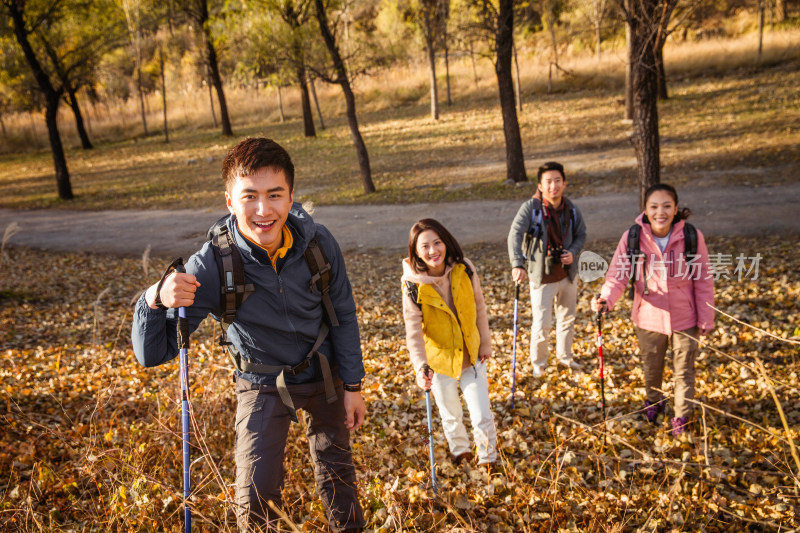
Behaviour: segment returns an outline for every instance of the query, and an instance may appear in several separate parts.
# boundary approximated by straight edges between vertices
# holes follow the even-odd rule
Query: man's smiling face
[[[229,211],[236,216],[239,230],[245,237],[273,254],[282,246],[282,229],[286,221],[293,202],[294,191],[290,189],[283,170],[270,167],[262,167],[252,174],[238,178],[231,190],[226,191],[226,200]]]

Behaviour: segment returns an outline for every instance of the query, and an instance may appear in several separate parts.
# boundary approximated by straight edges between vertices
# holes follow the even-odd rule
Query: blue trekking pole
[[[516,362],[517,340],[518,317],[519,297],[519,284],[515,282],[514,316],[513,329],[513,344],[512,367],[512,375],[511,408],[512,410],[514,408],[515,392],[515,372]]]
[[[427,420],[428,430],[429,452],[432,488],[434,496],[438,495],[438,486],[435,469],[434,444],[433,439],[432,416],[432,410],[430,394],[430,388],[425,390],[426,400]],[[423,367],[423,371],[425,375],[432,374],[432,371],[426,363]]]
[[[183,467],[184,502],[185,532],[189,533],[191,529],[191,510],[189,501],[191,492],[190,473],[191,456],[190,451],[190,419],[188,395],[188,363],[189,329],[185,306],[178,308],[178,338],[180,366],[181,399],[182,423]],[[177,258],[173,264],[177,272],[186,273],[182,262],[182,258]]]

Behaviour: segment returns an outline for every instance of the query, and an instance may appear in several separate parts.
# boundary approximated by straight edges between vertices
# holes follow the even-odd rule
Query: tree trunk
[[[657,100],[658,85],[655,53],[654,22],[658,20],[655,12],[657,8],[655,0],[649,0],[645,2],[631,2],[630,20],[631,28],[631,47],[633,116],[633,143],[638,165],[638,177],[640,197],[640,208],[644,209],[644,193],[650,186],[660,182],[660,145]]]
[[[654,58],[656,66],[657,92],[657,96],[659,100],[668,100],[667,81],[663,57],[663,53],[664,39],[658,39],[654,51]]]
[[[475,57],[474,56],[473,43],[470,39],[469,44],[469,52],[473,70],[474,82],[476,89],[479,83],[476,65]]]
[[[449,70],[449,51],[445,35],[444,50],[444,54],[446,74],[446,82],[447,104],[448,106],[452,105],[451,90],[451,86]]]
[[[283,123],[285,122],[285,115],[283,107],[282,96],[281,85],[277,83],[277,93],[279,109],[280,117],[280,122]]]
[[[311,108],[310,101],[309,90],[307,84],[305,66],[302,62],[296,65],[296,75],[298,86],[301,92],[301,102],[305,137],[315,137],[316,135]]]
[[[548,14],[548,27],[551,39],[551,44],[553,51],[554,62],[557,67],[559,63],[558,57],[557,44],[554,25],[555,25],[555,18],[552,13],[552,10]]]
[[[220,110],[220,118],[222,126],[222,134],[225,136],[232,136],[233,134],[224,92],[223,84],[218,63],[217,54],[213,44],[212,38],[208,24],[208,20],[209,16],[207,6],[207,0],[201,0],[199,4],[200,10],[199,21],[205,42],[207,66],[208,65],[210,77],[216,91]]]
[[[513,0],[499,0],[499,5],[496,34],[496,59],[495,68],[498,86],[506,148],[507,179],[515,183],[527,181],[525,169],[521,138],[515,103],[514,89],[511,69],[513,40]]]
[[[59,197],[64,200],[74,199],[65,155],[58,128],[57,119],[58,108],[61,97],[61,90],[55,90],[49,77],[43,69],[30,43],[25,25],[25,18],[22,9],[25,4],[11,1],[6,4],[10,12],[14,33],[41,91],[45,97],[46,105],[46,121],[51,149],[53,158]]]
[[[444,58],[445,62],[446,78],[446,102],[448,106],[452,106],[451,89],[451,85],[449,69],[449,57],[448,38],[445,26],[445,31],[443,37]]]
[[[141,71],[137,64],[137,92],[139,97],[141,120],[142,120],[144,137],[147,137],[148,133],[148,129],[147,124],[143,90],[141,80]]]
[[[93,147],[85,128],[82,114],[76,96],[76,92],[74,88],[68,85],[66,89],[68,96],[68,102],[72,110],[75,119],[76,127],[78,133],[81,141],[82,147],[85,150],[92,149]]]
[[[601,9],[601,0],[594,0],[594,21],[593,19],[596,45],[595,52],[596,60],[600,63],[601,57],[601,28],[604,9]]]
[[[426,8],[424,12],[425,36],[426,46],[428,54],[430,78],[431,117],[432,120],[439,120],[438,97],[438,93],[436,72],[434,38],[431,18]]]
[[[632,29],[630,20],[626,20],[625,28],[626,38],[626,59],[625,82],[625,90],[624,101],[625,105],[624,120],[633,120],[633,99],[632,68],[633,70],[632,60],[633,56]],[[624,0],[625,9],[630,13],[631,5],[631,0]]]
[[[775,5],[775,22],[780,23],[785,22],[786,18],[786,0],[776,0]]]
[[[515,73],[515,89],[516,105],[520,112],[522,111],[521,92],[520,74],[518,62],[517,51],[515,44],[516,43],[512,43],[513,58]]]
[[[209,71],[207,63],[205,67],[206,71],[206,82],[208,87],[208,91],[210,106],[211,113],[213,122],[215,128],[218,127],[218,122],[216,116],[213,94],[212,84]]]
[[[758,0],[758,61],[760,62],[762,57],[763,41],[764,15],[765,7],[765,0]]]
[[[372,180],[368,151],[359,130],[357,118],[355,99],[350,84],[346,68],[333,35],[328,24],[327,17],[322,0],[315,0],[316,14],[322,36],[331,57],[337,76],[337,81],[343,91],[346,102],[346,112],[349,126],[359,162],[364,194],[374,193],[376,189]]]
[[[4,138],[7,138],[7,131],[5,123],[3,118],[3,114],[4,113],[0,112],[0,128],[2,129],[2,133]]]
[[[600,21],[595,22],[595,32],[596,50],[596,54],[595,52],[597,62],[601,62],[601,28]]]
[[[65,156],[58,128],[57,120],[58,110],[60,99],[57,95],[48,95],[47,99],[45,116],[50,144],[52,149],[58,192],[60,198],[65,200],[74,198]]]
[[[35,150],[39,150],[41,146],[36,127],[35,120],[33,112],[29,110],[28,113],[30,121],[31,129],[31,134],[33,141]]]
[[[159,49],[160,68],[160,72],[162,85],[162,101],[163,117],[164,129],[165,143],[169,143],[168,123],[167,114],[167,99],[166,95],[165,72],[165,64],[163,54],[163,49]]]
[[[314,101],[315,106],[320,124],[320,129],[324,131],[326,129],[321,111],[318,100],[315,88],[315,81],[314,77],[311,77],[309,85],[310,85],[311,95]]]

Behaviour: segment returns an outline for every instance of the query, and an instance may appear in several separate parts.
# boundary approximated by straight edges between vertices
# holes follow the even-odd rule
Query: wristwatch
[[[361,390],[361,381],[360,381],[355,384],[344,384],[343,387],[345,391],[350,392],[360,392]]]

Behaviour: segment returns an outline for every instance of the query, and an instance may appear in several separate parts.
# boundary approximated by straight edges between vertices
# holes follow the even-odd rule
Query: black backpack
[[[296,374],[308,368],[314,355],[318,355],[325,383],[328,404],[334,402],[337,398],[327,358],[317,352],[331,328],[340,325],[330,297],[330,285],[332,268],[316,236],[309,243],[303,254],[312,276],[308,289],[312,292],[315,284],[321,295],[325,317],[314,345],[303,361],[294,367],[286,365],[263,365],[245,360],[238,351],[227,339],[226,330],[235,320],[238,310],[247,298],[255,290],[254,285],[246,282],[241,253],[226,224],[229,214],[215,222],[209,229],[206,236],[211,243],[221,280],[221,290],[220,299],[222,311],[219,321],[221,326],[219,344],[226,348],[236,368],[242,372],[266,374],[279,372],[276,383],[279,393],[293,421],[297,421],[294,407],[285,384],[284,373]]]
[[[629,230],[627,240],[627,253],[631,267],[630,284],[628,294],[629,298],[633,300],[634,290],[634,283],[637,278],[636,273],[638,258],[642,255],[640,247],[640,238],[641,226],[638,224],[633,224]],[[684,228],[684,241],[685,245],[684,256],[688,258],[692,258],[696,256],[698,243],[697,231],[695,227],[689,223],[685,223]],[[644,221],[648,221],[645,217]]]

